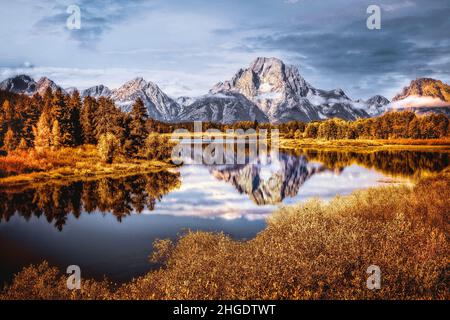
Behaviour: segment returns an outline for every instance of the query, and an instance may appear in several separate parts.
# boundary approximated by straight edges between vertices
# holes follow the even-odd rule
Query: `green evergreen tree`
[[[51,107],[51,123],[53,124],[54,120],[58,121],[59,126],[60,130],[60,142],[61,146],[72,146],[74,143],[74,125],[72,117],[72,111],[68,105],[70,101],[68,97],[64,95],[64,94],[60,88],[58,88],[53,95]]]
[[[57,120],[60,121],[63,117],[63,112],[66,106],[65,98],[63,93],[61,89],[59,87],[54,93],[51,100],[51,121]]]

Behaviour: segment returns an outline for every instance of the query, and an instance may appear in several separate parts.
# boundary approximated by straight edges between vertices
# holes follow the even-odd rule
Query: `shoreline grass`
[[[281,137],[280,140],[280,147],[284,149],[314,148],[327,149],[334,149],[341,150],[345,147],[346,151],[356,150],[360,151],[389,150],[403,150],[407,149],[412,150],[440,150],[450,151],[450,139],[435,139],[425,140],[403,139],[381,140],[357,139],[353,140],[349,139],[343,140],[331,140],[309,139],[289,139]]]
[[[282,132],[279,138],[279,147],[285,149],[308,148],[331,148],[335,149],[348,148],[355,148],[386,149],[409,149],[413,150],[418,149],[444,149],[450,151],[450,138],[446,139],[340,139],[332,140],[305,138],[296,139],[294,138],[286,138]],[[200,132],[198,133],[190,132],[176,134],[176,136],[181,139],[186,138],[198,139],[203,138],[208,139],[219,136],[225,138],[242,138],[242,136],[232,133],[220,132],[222,133]],[[256,139],[258,138],[258,134],[249,134],[244,136],[246,137]],[[172,133],[161,134],[161,135],[172,139]],[[270,142],[270,137],[268,139]]]
[[[154,172],[176,167],[176,166],[170,163],[157,160],[129,159],[119,158],[111,164],[106,164],[100,160],[95,146],[86,145],[78,148],[66,148],[56,151],[48,151],[40,153],[33,150],[16,152],[5,157],[0,157],[0,172],[7,176],[0,177],[0,188],[10,187],[43,182],[62,180],[71,180],[94,177],[102,177],[114,175],[125,175]]]

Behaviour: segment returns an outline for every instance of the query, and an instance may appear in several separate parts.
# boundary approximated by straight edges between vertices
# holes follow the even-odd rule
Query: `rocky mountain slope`
[[[375,116],[380,115],[387,111],[389,106],[390,102],[388,99],[383,96],[379,95],[376,95],[363,102],[363,107],[367,113],[371,116]]]
[[[94,98],[104,97],[108,97],[112,94],[111,90],[107,87],[103,85],[97,85],[84,90],[81,93],[81,97],[83,98],[87,96],[90,96]]]
[[[43,95],[49,86],[53,91],[60,87],[54,82],[46,77],[41,77],[37,82],[28,75],[19,75],[0,82],[0,90],[6,90],[11,92],[31,95],[37,93]]]
[[[207,118],[211,121],[223,123],[232,123],[238,121],[248,121],[269,122],[268,117],[254,104],[241,94],[235,93],[225,93],[221,94],[211,94],[200,97],[191,103],[183,108],[178,117],[181,121],[202,121]]]
[[[11,78],[9,78],[5,80],[0,83],[0,89],[16,93],[33,94],[36,90],[36,82],[32,78],[27,75],[18,75],[18,76]]]
[[[267,116],[271,122],[284,122],[292,120],[312,121],[335,117],[351,120],[370,116],[363,108],[356,106],[350,98],[340,89],[329,91],[316,89],[301,77],[298,70],[295,66],[286,65],[280,60],[276,58],[265,58],[259,57],[246,69],[240,69],[231,80],[216,84],[210,92],[214,94],[221,93],[240,93],[260,108]]]
[[[410,85],[404,88],[403,88],[402,92],[395,96],[392,100],[395,101],[399,101],[411,96],[415,96],[424,97],[424,96],[436,98],[443,101],[450,103],[450,86],[446,84],[441,81],[430,78],[418,78],[418,79],[411,81]]]
[[[165,121],[178,121],[178,114],[180,111],[180,107],[177,102],[164,93],[155,83],[146,81],[142,78],[136,78],[127,82],[117,89],[112,90],[110,97],[126,112],[130,111],[131,106],[135,100],[139,97],[142,99],[147,108],[149,116],[154,119]]]
[[[410,85],[404,88],[401,93],[400,93],[393,98],[392,108],[396,110],[412,110],[419,114],[433,113],[450,115],[450,86],[441,81],[430,78],[419,78],[410,82]]]

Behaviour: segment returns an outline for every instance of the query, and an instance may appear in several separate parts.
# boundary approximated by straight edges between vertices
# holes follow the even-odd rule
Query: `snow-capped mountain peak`
[[[220,82],[211,89],[210,93],[228,92],[241,94],[258,106],[272,122],[283,122],[292,120],[313,121],[335,116],[351,120],[361,117],[369,116],[365,111],[354,107],[342,89],[338,89],[330,91],[316,89],[301,76],[297,67],[292,65],[286,65],[281,59],[259,57],[250,64],[249,68],[239,70],[230,81]]]
[[[142,78],[138,77],[127,82],[117,89],[112,90],[111,97],[124,111],[130,111],[131,106],[138,97],[142,99],[147,108],[149,116],[154,119],[166,121],[172,121],[176,119],[181,107],[171,98],[164,93],[155,83],[146,81]]]
[[[61,89],[63,93],[66,93],[64,89],[63,89],[50,79],[46,77],[41,77],[37,82],[35,91],[41,95],[44,95],[47,89],[48,88],[49,88],[53,91],[58,90],[56,89]]]
[[[356,101],[361,103],[362,108],[371,116],[377,116],[382,114],[386,112],[388,109],[390,102],[388,99],[383,96],[379,95],[376,95],[372,97],[365,101]]]
[[[6,79],[0,83],[0,89],[16,93],[32,94],[35,92],[36,88],[36,82],[30,76],[22,74],[23,75],[18,75],[14,77]]]
[[[98,85],[89,88],[82,91],[81,96],[82,97],[90,96],[94,98],[105,97],[109,97],[111,94],[112,93],[110,89],[107,87],[103,85]]]

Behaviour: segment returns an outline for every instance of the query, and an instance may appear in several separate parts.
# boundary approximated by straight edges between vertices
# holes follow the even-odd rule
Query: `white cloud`
[[[443,101],[438,98],[437,98],[426,96],[420,97],[422,96],[410,96],[406,98],[398,101],[393,101],[389,106],[389,108],[395,109],[402,108],[407,108],[428,107],[443,107],[450,106],[450,102]]]

